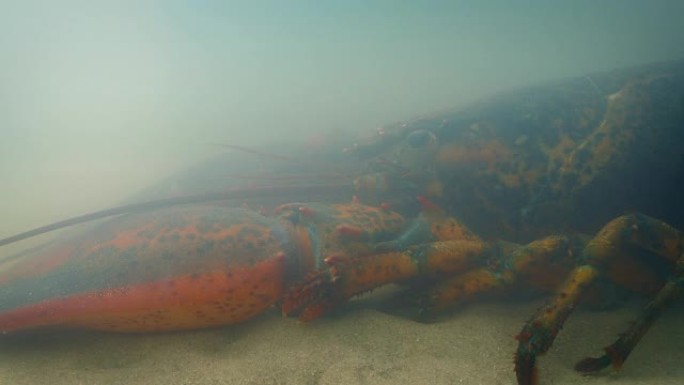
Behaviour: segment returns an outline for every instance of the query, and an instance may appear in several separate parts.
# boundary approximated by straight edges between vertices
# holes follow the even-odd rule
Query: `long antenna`
[[[339,193],[345,189],[350,189],[350,184],[328,184],[297,186],[270,186],[241,189],[219,192],[161,199],[124,205],[108,209],[93,212],[56,222],[17,234],[0,240],[0,247],[42,234],[63,228],[99,219],[127,213],[153,210],[158,208],[188,204],[237,199],[279,197],[285,194],[297,193],[301,195],[315,193]]]

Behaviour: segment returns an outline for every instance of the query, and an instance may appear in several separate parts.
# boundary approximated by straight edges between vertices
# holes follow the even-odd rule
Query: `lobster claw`
[[[305,322],[311,321],[319,318],[341,304],[347,301],[349,297],[343,294],[340,286],[341,282],[341,273],[340,269],[345,265],[349,263],[348,259],[336,256],[331,256],[324,259],[328,267],[314,272],[307,277],[304,281],[290,289],[284,297],[281,309],[284,316],[299,315],[299,320]]]

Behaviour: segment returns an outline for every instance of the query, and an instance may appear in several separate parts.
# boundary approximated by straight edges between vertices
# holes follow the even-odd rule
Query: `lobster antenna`
[[[296,166],[301,170],[309,170],[316,171],[320,165],[320,161],[314,164],[283,155],[276,154],[238,145],[223,143],[211,143],[211,145],[229,149],[261,157],[268,158],[281,162],[284,162]],[[292,175],[279,173],[279,176],[257,176],[237,174],[229,174],[228,176],[232,178],[254,180],[269,180],[288,179],[288,180],[312,177],[317,179],[324,178],[330,179],[332,178],[337,179],[341,177],[348,177],[348,174],[341,172],[336,172],[331,174],[325,174],[305,175],[301,176],[296,174]]]
[[[273,159],[283,161],[294,164],[300,165],[304,165],[304,164],[296,160],[286,156],[282,155],[265,152],[242,146],[230,144],[213,144],[216,146],[227,148],[251,154]]]
[[[56,222],[14,235],[0,240],[0,247],[56,230],[104,218],[128,213],[146,211],[165,207],[169,207],[187,204],[238,199],[278,197],[287,194],[335,193],[339,193],[343,188],[349,188],[349,184],[319,184],[319,185],[285,186],[267,186],[244,189],[238,189],[220,192],[160,199],[124,205],[93,212]]]

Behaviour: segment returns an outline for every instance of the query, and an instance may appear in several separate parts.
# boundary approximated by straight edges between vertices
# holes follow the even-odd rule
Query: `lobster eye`
[[[407,135],[406,142],[412,149],[416,149],[426,147],[433,143],[435,143],[437,139],[433,133],[427,130],[416,130]]]

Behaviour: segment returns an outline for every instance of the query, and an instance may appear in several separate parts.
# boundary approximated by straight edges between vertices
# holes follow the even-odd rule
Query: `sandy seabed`
[[[525,321],[542,302],[505,303],[495,302],[473,304],[438,319],[432,323],[421,323],[377,310],[373,300],[360,299],[350,304],[337,314],[309,324],[300,324],[296,320],[282,318],[275,310],[244,324],[211,330],[145,335],[125,335],[85,332],[56,332],[0,337],[0,385],[19,384],[185,384],[321,385],[382,384],[515,384],[511,358],[516,347],[514,337]],[[667,312],[637,347],[620,373],[607,372],[596,376],[582,376],[571,370],[574,363],[585,356],[598,354],[634,317],[639,307],[635,305],[611,311],[577,311],[570,319],[551,350],[540,361],[541,384],[680,384],[684,378],[684,308],[680,306]]]

